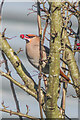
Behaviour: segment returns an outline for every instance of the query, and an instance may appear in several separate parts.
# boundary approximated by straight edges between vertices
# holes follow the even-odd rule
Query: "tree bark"
[[[62,116],[59,110],[57,105],[58,95],[59,80],[60,68],[60,52],[61,46],[60,41],[61,37],[60,39],[61,33],[61,23],[62,25],[61,11],[60,7],[61,5],[61,1],[59,0],[59,2],[55,2],[55,1],[50,3],[51,5],[51,14],[50,18],[51,16],[50,32],[51,36],[50,51],[50,55],[51,59],[50,62],[51,60],[49,67],[49,78],[48,85],[47,94],[48,94],[52,97],[48,99],[46,103],[46,117],[49,118],[62,118]]]

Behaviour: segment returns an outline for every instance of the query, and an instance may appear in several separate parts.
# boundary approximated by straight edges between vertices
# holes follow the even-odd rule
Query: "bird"
[[[21,33],[20,38],[26,40],[26,53],[28,60],[33,66],[39,70],[39,66],[40,54],[40,48],[39,50],[40,46],[40,37],[36,35],[32,34],[22,34]],[[49,61],[46,59],[48,58],[50,49],[47,47],[43,45],[41,45],[43,51],[41,57],[43,62],[42,63],[42,72],[46,74],[49,74]],[[66,75],[65,74],[61,69],[60,67],[60,75],[68,81],[70,81],[69,77]]]

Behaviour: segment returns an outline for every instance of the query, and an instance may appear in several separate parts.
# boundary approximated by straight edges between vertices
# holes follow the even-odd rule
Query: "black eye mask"
[[[26,35],[27,37],[32,38],[36,36],[32,36]]]

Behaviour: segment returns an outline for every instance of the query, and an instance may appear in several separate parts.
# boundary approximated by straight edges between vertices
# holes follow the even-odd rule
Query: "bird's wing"
[[[48,57],[49,55],[50,49],[48,47],[44,46],[46,54],[47,54]]]

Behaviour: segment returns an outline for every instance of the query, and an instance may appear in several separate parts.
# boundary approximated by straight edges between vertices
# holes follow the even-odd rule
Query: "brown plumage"
[[[39,61],[40,55],[39,46],[40,40],[38,36],[37,35],[29,34],[28,35],[26,34],[27,35],[21,34],[20,37],[25,40],[26,40],[26,54],[29,61],[32,65],[38,69],[39,67]],[[42,69],[43,72],[48,74],[49,72],[49,63],[44,61],[47,60],[47,56],[49,55],[49,49],[47,47],[43,46],[42,46],[43,53],[42,54],[42,58],[43,62],[42,66],[43,70]],[[60,75],[63,77],[68,81],[70,81],[70,80],[64,73],[60,68]]]

